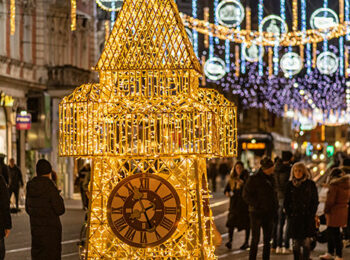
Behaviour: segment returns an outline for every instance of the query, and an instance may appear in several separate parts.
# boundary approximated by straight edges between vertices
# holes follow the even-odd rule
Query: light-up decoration
[[[339,20],[338,16],[332,9],[326,8],[320,8],[313,12],[311,16],[310,21],[310,25],[312,29],[315,29],[320,30],[320,34],[326,35],[331,31],[336,29],[339,24]]]
[[[258,24],[260,25],[262,23],[264,14],[264,0],[259,0],[258,5]],[[258,74],[260,77],[263,76],[264,73],[263,68],[263,57],[259,57],[258,66]],[[264,48],[263,45],[260,45],[259,48],[259,53],[262,53]],[[263,28],[259,26],[259,33],[261,33],[263,32]]]
[[[219,23],[228,27],[235,27],[241,24],[244,18],[245,13],[244,8],[240,2],[235,0],[225,0],[221,2],[220,3],[216,9],[216,16],[218,20]]]
[[[13,35],[15,34],[15,23],[16,9],[16,5],[15,0],[10,0],[10,34]]]
[[[221,79],[225,76],[226,72],[226,66],[225,62],[221,59],[217,57],[214,57],[207,60],[204,66],[204,70],[206,77],[207,77],[212,80],[216,81]]]
[[[333,53],[328,51],[320,54],[317,58],[317,63],[316,61],[317,67],[317,68],[322,74],[326,74],[327,75],[335,73],[337,71],[339,64],[339,60],[337,56]]]
[[[193,45],[193,35],[192,31],[188,28],[185,28],[187,35],[192,45]]]
[[[269,34],[269,38],[264,40],[269,41],[270,41],[270,43],[274,44],[283,40],[285,33],[283,32],[288,32],[288,27],[285,21],[281,19],[281,17],[274,15],[270,15],[266,17],[265,17],[259,25],[259,31],[261,32],[265,32]]]
[[[301,70],[303,68],[303,64],[301,58],[299,54],[292,52],[288,52],[283,55],[281,59],[280,64],[282,70],[285,74],[287,77],[298,74]]]
[[[347,23],[346,30],[346,40],[349,40],[350,38],[350,30],[349,26],[350,18],[350,0],[345,0],[345,11],[344,9],[345,22]]]
[[[125,0],[96,0],[96,2],[101,9],[111,12],[113,11],[115,12],[120,10],[123,4],[123,1]]]
[[[192,28],[193,34],[193,49],[196,56],[198,57],[198,31]],[[192,15],[194,19],[197,19],[197,0],[192,0]]]
[[[250,62],[258,62],[260,58],[262,58],[264,55],[264,51],[263,47],[261,52],[259,52],[259,46],[253,43],[251,46],[247,46],[246,44],[243,44],[243,50],[242,52],[246,60]]]
[[[116,22],[95,69],[99,74],[99,83],[81,85],[72,94],[64,98],[59,107],[59,155],[91,159],[92,166],[91,179],[89,190],[88,232],[86,242],[87,248],[85,259],[189,259],[216,259],[213,241],[213,217],[208,202],[209,194],[206,177],[206,158],[236,156],[237,149],[236,107],[215,90],[199,89],[199,79],[202,70],[191,46],[176,6],[173,0],[124,0],[124,4],[118,15]],[[175,190],[179,196],[181,207],[181,215],[176,230],[160,245],[156,245],[145,248],[134,247],[124,242],[113,233],[107,217],[118,213],[119,209],[108,208],[108,203],[112,190],[124,180],[136,174],[150,174],[164,178]],[[128,239],[135,239],[146,245],[146,240],[150,241],[147,231],[142,236],[130,229],[124,227],[123,219],[117,219],[116,227],[120,235]],[[164,229],[168,226],[164,218]],[[157,233],[165,232],[156,228]],[[135,187],[139,188],[140,184],[136,182]]]

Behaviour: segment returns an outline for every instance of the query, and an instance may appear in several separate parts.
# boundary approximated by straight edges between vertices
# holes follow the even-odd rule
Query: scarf
[[[293,176],[292,178],[292,182],[295,187],[299,187],[302,183],[308,179],[308,178],[307,174],[304,174],[304,176],[302,178],[298,179]]]

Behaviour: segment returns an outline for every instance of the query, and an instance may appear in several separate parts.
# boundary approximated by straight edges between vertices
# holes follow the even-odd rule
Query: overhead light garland
[[[76,4],[76,0],[71,0],[71,31],[75,31],[76,29],[76,8],[77,8]]]
[[[16,4],[15,0],[10,0],[10,34],[13,35],[15,34],[15,26],[16,10]]]

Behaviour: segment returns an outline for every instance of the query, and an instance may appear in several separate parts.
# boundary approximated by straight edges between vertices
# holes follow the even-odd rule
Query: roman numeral
[[[176,214],[177,210],[177,208],[175,207],[165,207],[165,214]]]
[[[115,214],[122,214],[123,207],[120,207],[116,208],[112,207],[112,212],[110,213]]]
[[[136,230],[130,227],[129,228],[124,236],[125,238],[131,241],[133,240],[136,233]]]
[[[146,232],[141,232],[140,235],[140,243],[145,244],[147,243],[147,237]]]
[[[126,228],[127,226],[127,224],[123,217],[119,219],[115,221],[114,220],[114,224],[118,231],[120,232]]]
[[[161,181],[160,183],[156,189],[155,192],[156,194],[162,185]]]
[[[129,192],[129,194],[133,194],[134,192],[134,186],[129,182],[124,186],[127,188]]]
[[[122,198],[120,199],[124,200],[122,201],[125,202],[127,197],[123,196],[118,193],[117,192],[116,197]]]
[[[154,230],[157,240],[160,240],[162,238],[159,233],[155,230],[155,232]]]
[[[173,225],[173,222],[167,218],[165,217],[164,217],[160,225],[161,226],[169,231]]]
[[[166,196],[162,198],[163,202],[164,203],[169,200],[173,198],[173,194],[171,193]]]
[[[149,178],[140,178],[140,189],[147,190],[149,190]]]

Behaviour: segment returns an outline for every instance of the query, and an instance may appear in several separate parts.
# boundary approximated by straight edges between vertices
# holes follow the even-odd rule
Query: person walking
[[[15,162],[13,158],[12,157],[9,161],[9,168],[8,166],[9,174],[9,194],[10,200],[13,193],[15,195],[16,205],[16,210],[18,213],[19,209],[19,195],[20,187],[23,187],[24,183],[23,182],[22,173],[20,169],[15,164]]]
[[[5,245],[4,238],[8,238],[12,225],[10,211],[10,203],[8,190],[3,176],[0,175],[0,260],[3,260],[5,257]]]
[[[284,211],[284,198],[287,185],[290,177],[292,165],[291,163],[293,159],[293,154],[289,151],[282,151],[282,160],[277,161],[274,174],[276,185],[278,201],[279,208],[278,209],[278,218],[274,230],[273,248],[276,249],[276,254],[289,254],[291,253],[289,241],[290,240],[288,234],[289,225]],[[283,231],[286,222],[286,232]]]
[[[79,173],[78,178],[78,182],[81,195],[82,202],[83,206],[83,208],[85,211],[88,207],[88,199],[86,193],[86,191],[84,187],[84,181],[87,175],[90,175],[91,168],[89,163],[86,163],[83,167],[78,173]]]
[[[3,176],[6,183],[7,188],[9,183],[9,178],[8,167],[5,163],[4,160],[6,156],[5,154],[0,153],[0,175],[2,175]]]
[[[342,247],[343,247],[341,234],[340,227],[346,227],[348,220],[348,205],[350,198],[350,175],[346,174],[339,168],[334,168],[330,174],[329,189],[325,205],[325,211],[327,228],[328,248],[328,252],[320,256],[321,259],[333,259],[334,252],[336,255],[336,260],[342,260]]]
[[[263,255],[262,259],[266,260],[270,259],[270,243],[274,222],[277,212],[278,206],[277,195],[275,189],[275,183],[274,178],[272,175],[274,171],[274,166],[273,162],[270,158],[266,157],[260,161],[260,167],[258,171],[255,175],[249,177],[243,191],[243,198],[249,206],[250,219],[250,223],[252,234],[252,239],[251,241],[249,259],[251,260],[255,260],[257,256],[258,245],[260,237],[260,229],[263,228],[263,241],[264,239]]]
[[[344,241],[344,247],[348,248],[349,246],[350,248],[350,202],[349,200],[348,207],[348,214],[347,227],[343,229],[344,233],[344,238],[343,243]],[[350,157],[346,157],[348,158],[344,158],[343,162],[343,166],[341,168],[344,172],[346,174],[350,176]]]
[[[225,189],[224,194],[230,198],[230,204],[229,213],[226,225],[229,230],[229,240],[226,244],[227,249],[232,249],[232,245],[234,230],[237,227],[238,231],[245,230],[245,240],[244,244],[240,247],[241,251],[247,249],[249,246],[248,242],[249,242],[250,231],[249,218],[248,206],[243,199],[242,194],[244,185],[249,177],[249,173],[245,170],[242,162],[238,161],[232,169],[230,175],[230,177]]]
[[[311,238],[316,234],[316,227],[315,218],[318,205],[318,195],[315,182],[309,179],[310,175],[305,165],[299,162],[293,165],[291,172],[290,180],[287,185],[285,194],[284,207],[290,225],[289,230],[290,236],[293,240],[293,252],[295,260],[309,260],[311,248]],[[303,253],[301,253],[301,246],[303,249]]]
[[[51,178],[52,166],[46,159],[40,159],[36,165],[36,170],[37,176],[28,182],[26,188],[26,198],[25,207],[26,211],[30,217],[30,221],[32,240],[32,245],[31,254],[33,260],[44,260],[48,259],[53,260],[57,260],[61,259],[61,250],[62,228],[59,216],[63,215],[65,211],[64,202]]]

